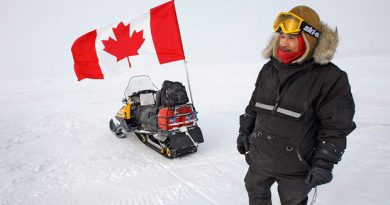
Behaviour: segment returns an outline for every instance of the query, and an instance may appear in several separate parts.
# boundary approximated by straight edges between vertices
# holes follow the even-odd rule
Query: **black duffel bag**
[[[174,82],[167,80],[165,80],[162,85],[161,89],[157,95],[157,103],[159,106],[168,107],[185,104],[190,101],[189,100],[185,87],[182,83],[178,82]]]
[[[142,123],[149,127],[157,127],[157,122],[156,118],[158,113],[158,107],[155,105],[146,105],[144,106],[138,106],[134,111],[135,120],[138,122]]]

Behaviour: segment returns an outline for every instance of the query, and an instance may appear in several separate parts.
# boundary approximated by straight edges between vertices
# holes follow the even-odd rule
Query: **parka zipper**
[[[281,85],[280,83],[280,79],[278,76],[278,86],[279,84],[278,95],[275,104],[273,108],[273,113],[275,113],[279,106],[279,103],[281,99],[282,98],[293,83],[295,80],[302,76],[306,73],[311,70],[312,65],[306,67],[299,71],[295,73],[291,76]]]
[[[273,108],[272,113],[275,113],[279,106],[279,102],[281,98],[281,91],[283,86],[280,84],[280,79],[278,74],[278,89],[277,96],[274,107]]]
[[[278,96],[276,100],[275,104],[273,108],[273,113],[275,113],[278,108],[279,104],[279,103],[281,96],[279,93]]]
[[[303,159],[298,151],[297,150],[297,155],[299,159],[300,162],[303,162]]]

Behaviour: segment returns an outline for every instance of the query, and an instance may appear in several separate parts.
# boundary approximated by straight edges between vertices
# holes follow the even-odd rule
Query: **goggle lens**
[[[283,33],[290,34],[297,34],[302,30],[315,38],[319,39],[320,35],[320,31],[306,22],[303,21],[303,19],[296,15],[292,13],[286,12],[281,12],[276,18],[273,25],[273,28],[275,32],[283,31]]]
[[[296,16],[290,13],[282,12],[276,18],[274,22],[273,28],[275,32],[279,31],[281,29],[283,32],[288,34],[297,33],[300,31],[300,27],[303,20]]]

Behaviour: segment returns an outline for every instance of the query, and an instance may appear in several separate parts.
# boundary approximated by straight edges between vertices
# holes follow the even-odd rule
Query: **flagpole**
[[[191,101],[194,106],[193,96],[192,98],[192,93],[191,89],[189,76],[188,71],[187,65],[188,63],[185,59],[183,60],[184,64],[186,73],[187,81],[188,86],[191,100]]]
[[[127,56],[127,60],[128,62],[129,68],[131,68],[131,64],[129,58],[129,56]]]

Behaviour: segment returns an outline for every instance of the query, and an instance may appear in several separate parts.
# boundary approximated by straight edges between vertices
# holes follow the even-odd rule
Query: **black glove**
[[[325,141],[321,141],[318,146],[315,154],[313,158],[313,166],[304,182],[308,183],[311,187],[315,187],[318,185],[329,183],[333,179],[332,170],[335,164],[337,164],[341,159],[341,157],[345,150],[339,148],[333,144],[329,142]]]
[[[307,177],[306,176],[305,182],[313,188],[319,185],[329,183],[332,179],[333,178],[331,170],[315,166],[309,171],[309,173]]]
[[[244,154],[248,152],[249,150],[249,141],[248,136],[241,134],[240,133],[237,139],[237,148],[240,154]]]
[[[311,186],[311,187],[315,187],[318,185],[329,183],[332,179],[333,178],[332,174],[332,170],[334,166],[334,163],[325,160],[320,158],[315,158],[313,162],[313,166],[308,175],[306,178],[305,182]]]

